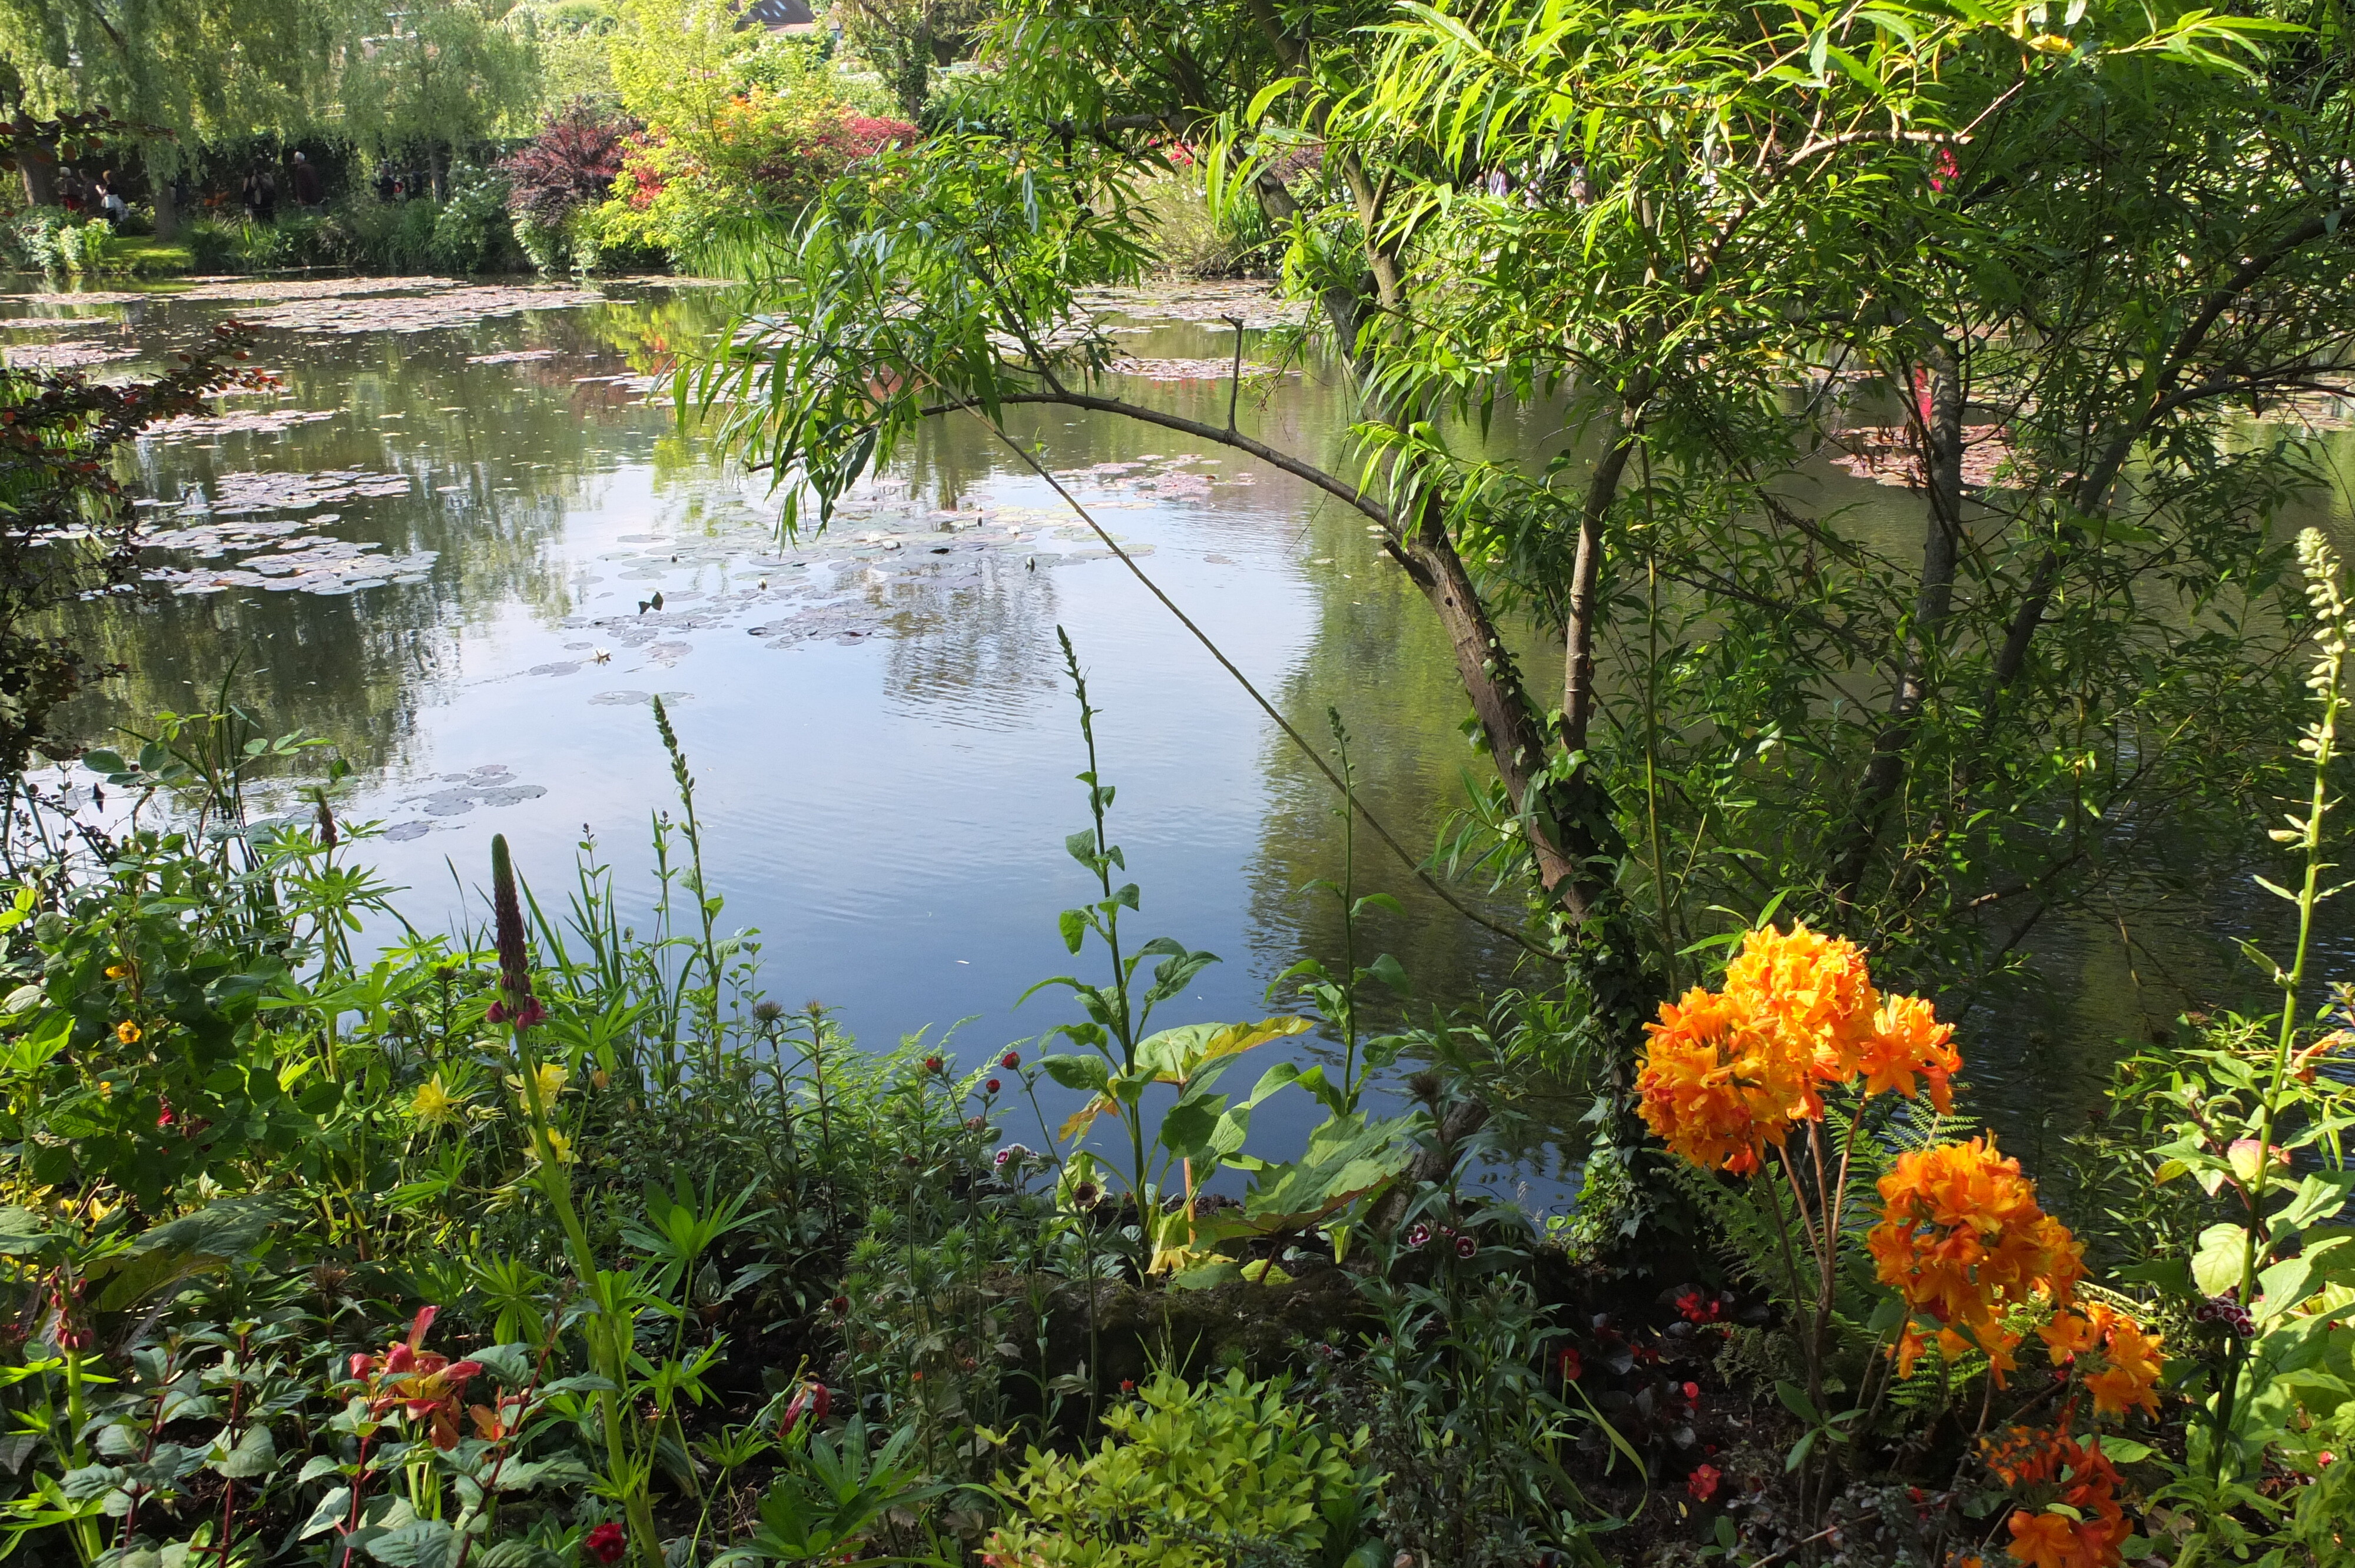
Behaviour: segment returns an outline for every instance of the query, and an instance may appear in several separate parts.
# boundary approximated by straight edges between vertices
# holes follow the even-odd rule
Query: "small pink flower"
[[[1475,1257],[1478,1250],[1478,1244],[1476,1238],[1468,1233],[1457,1235],[1455,1242],[1455,1252],[1459,1258],[1467,1260]]]

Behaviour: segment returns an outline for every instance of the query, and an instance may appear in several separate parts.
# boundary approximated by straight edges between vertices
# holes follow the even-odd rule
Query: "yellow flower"
[[[136,1022],[126,1020],[118,1024],[115,1033],[120,1043],[126,1046],[135,1044],[143,1038],[143,1031]]]
[[[461,1119],[464,1102],[449,1093],[439,1072],[416,1090],[408,1109],[418,1120],[432,1125],[453,1125]]]
[[[569,1071],[560,1064],[551,1062],[539,1065],[535,1073],[540,1103],[544,1107],[553,1105],[569,1082]],[[519,1104],[528,1109],[529,1098],[526,1096],[524,1079],[518,1075],[508,1075],[507,1082],[517,1095]]]
[[[570,1139],[562,1132],[550,1127],[546,1132],[546,1137],[558,1164],[569,1164],[574,1160]]]
[[[98,1086],[102,1098],[111,1098],[113,1089],[111,1080],[100,1080]]]
[[[115,964],[108,967],[104,971],[105,978],[109,980],[119,980],[123,978],[128,972],[126,966],[120,964]]]

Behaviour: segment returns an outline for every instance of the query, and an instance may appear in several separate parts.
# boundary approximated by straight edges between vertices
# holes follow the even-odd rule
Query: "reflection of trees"
[[[407,474],[410,493],[333,503],[335,537],[376,543],[384,556],[437,552],[427,583],[380,587],[352,596],[250,592],[79,607],[77,630],[126,673],[85,694],[67,717],[73,732],[91,738],[155,712],[208,700],[233,673],[232,693],[282,730],[299,726],[333,738],[359,767],[388,766],[403,753],[418,709],[450,674],[455,633],[520,605],[546,623],[572,612],[571,593],[547,548],[565,517],[616,459],[643,458],[672,423],[667,408],[629,406],[584,413],[579,376],[614,373],[613,344],[635,342],[627,320],[648,306],[626,302],[584,311],[551,311],[443,332],[348,337],[290,334],[265,336],[258,358],[279,372],[293,407],[339,409],[342,417],[270,436],[146,443],[123,458],[133,493],[173,497],[238,472],[351,470]],[[148,306],[135,313],[144,342],[185,333],[192,313],[174,314]],[[470,356],[521,347],[557,349],[556,358],[517,365],[468,365]]]
[[[1337,563],[1313,579],[1322,603],[1310,646],[1273,699],[1304,737],[1329,749],[1328,708],[1337,708],[1353,736],[1351,758],[1360,798],[1411,853],[1424,853],[1465,796],[1463,779],[1490,772],[1483,755],[1464,746],[1458,727],[1465,703],[1441,630],[1401,574],[1377,561],[1354,514],[1321,506],[1306,518],[1307,548]],[[1340,883],[1344,870],[1337,795],[1289,741],[1271,731],[1266,763],[1271,798],[1251,876],[1253,940],[1270,969],[1310,955],[1338,970],[1343,945],[1337,904],[1329,895],[1304,891],[1316,879]],[[1359,961],[1389,950],[1407,968],[1419,1003],[1464,1004],[1512,975],[1517,949],[1449,909],[1360,826],[1357,844],[1357,891],[1391,893],[1401,900],[1406,917],[1371,911],[1359,931]],[[1518,906],[1507,900],[1494,911],[1508,922],[1520,917]]]
[[[920,712],[950,708],[986,711],[991,725],[1015,725],[1039,702],[1052,700],[1058,691],[1053,629],[1057,599],[1052,571],[1028,572],[1018,555],[984,559],[980,585],[928,592],[932,621],[924,636],[899,636],[890,641],[886,692],[888,701]],[[945,722],[973,723],[960,715]]]

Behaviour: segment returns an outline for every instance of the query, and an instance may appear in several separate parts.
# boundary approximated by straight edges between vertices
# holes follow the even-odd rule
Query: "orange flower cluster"
[[[2083,1315],[2063,1309],[2040,1332],[2056,1366],[2086,1356],[2095,1364],[2082,1379],[2094,1399],[2096,1415],[2123,1416],[2130,1407],[2139,1406],[2152,1417],[2158,1414],[2155,1388],[2161,1372],[2161,1336],[2148,1333],[2136,1319],[2101,1303],[2091,1303]]]
[[[1950,1078],[1962,1065],[1951,1044],[1953,1027],[1937,1022],[1930,1002],[1913,997],[1882,998],[1872,985],[1863,954],[1852,942],[1815,932],[1800,922],[1787,934],[1765,927],[1749,933],[1719,992],[1698,988],[1660,1007],[1660,1022],[1646,1024],[1648,1040],[1637,1082],[1640,1112],[1656,1135],[1697,1166],[1744,1173],[1757,1170],[1767,1145],[1781,1146],[1792,1123],[1822,1118],[1821,1089],[1866,1075],[1865,1094],[1924,1092],[1941,1113],[1951,1107]]]
[[[1907,1152],[1879,1183],[1885,1216],[1866,1238],[1881,1281],[1897,1288],[1910,1308],[1936,1321],[1941,1347],[1951,1356],[1974,1341],[1989,1357],[1999,1386],[2019,1340],[2000,1324],[2006,1309],[2038,1297],[2066,1306],[2084,1274],[2081,1247],[2065,1226],[2041,1211],[2018,1161],[1998,1156],[1991,1133],[1977,1140]],[[1910,1320],[1896,1350],[1902,1374],[1908,1373],[1925,1343]]]
[[[2121,1478],[2094,1438],[2082,1445],[2064,1433],[2016,1427],[1985,1443],[1983,1452],[1990,1469],[2009,1486],[2025,1492],[2037,1508],[2015,1510],[2007,1523],[2012,1538],[2006,1547],[2009,1557],[2029,1568],[2114,1568],[2122,1561],[2121,1545],[2131,1531],[2115,1496]],[[2052,1504],[2063,1505],[2070,1512],[2053,1511]]]

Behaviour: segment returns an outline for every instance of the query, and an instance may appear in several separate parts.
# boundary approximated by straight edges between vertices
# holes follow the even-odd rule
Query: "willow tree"
[[[2181,8],[2094,15],[1949,4],[1623,8],[1592,0],[1469,5],[1028,2],[998,31],[994,94],[957,130],[866,173],[768,243],[755,305],[705,390],[732,398],[730,439],[826,508],[928,418],[1039,403],[1119,415],[1252,454],[1362,511],[1441,621],[1497,775],[1488,814],[1497,854],[1527,868],[1601,1038],[1624,1044],[1712,905],[1751,914],[1788,897],[1866,936],[2015,897],[2062,898],[2114,800],[2147,807],[2142,827],[2205,789],[2239,732],[2216,693],[2263,659],[2241,590],[2264,586],[2264,511],[2296,479],[2294,453],[2251,465],[2211,458],[2200,409],[2316,381],[2350,316],[2329,159],[2345,154],[2346,87],[2335,59],[2291,72],[2262,60],[2269,25]],[[1076,291],[1149,268],[1154,234],[1130,187],[1174,139],[1209,148],[1214,197],[1255,204],[1284,238],[1284,278],[1360,388],[1362,466],[1331,471],[1226,427],[1130,403],[1111,379],[1115,350]],[[1797,482],[1850,409],[1893,391],[1928,514],[1920,564],[1886,556]],[[1472,456],[1461,432],[1507,399],[1561,408],[1555,435],[1502,461]],[[1531,611],[1561,629],[1560,703],[1534,696],[1498,633],[1507,611]],[[2218,194],[2278,205],[2282,263],[2234,282],[2259,219],[2200,227],[2197,202]],[[2013,461],[1998,483],[1962,457],[1972,401],[2001,388]],[[2180,196],[2127,201],[2132,179],[2165,166]],[[2111,519],[2126,469],[2167,477]],[[2153,702],[2121,701],[2120,683],[2157,662]],[[2265,127],[2294,124],[2297,152],[2269,163]],[[2156,323],[2179,320],[2189,334],[2154,355]],[[2163,785],[2142,769],[2171,725]]]
[[[0,61],[15,71],[24,110],[37,116],[101,107],[127,121],[162,128],[174,136],[148,139],[141,154],[154,190],[157,229],[168,237],[177,222],[171,190],[190,143],[295,130],[312,122],[332,79],[349,20],[342,0],[0,0]],[[20,162],[28,201],[51,201],[50,163],[30,156]]]
[[[538,58],[529,28],[510,28],[474,0],[411,0],[410,5],[383,12],[382,31],[372,31],[346,52],[339,85],[339,135],[381,157],[418,147],[425,152],[436,198],[447,196],[450,160],[469,147],[510,131],[520,133],[534,126],[540,102]]]

